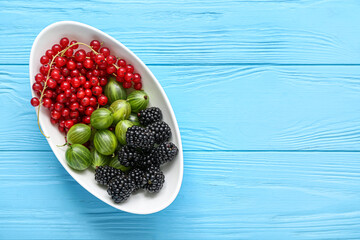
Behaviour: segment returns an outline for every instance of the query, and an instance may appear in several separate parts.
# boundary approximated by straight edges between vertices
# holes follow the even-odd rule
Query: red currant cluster
[[[134,67],[126,62],[124,59],[117,59],[110,51],[108,47],[101,47],[101,43],[96,40],[91,41],[90,46],[86,44],[75,41],[70,41],[65,37],[60,40],[59,44],[54,44],[40,59],[41,66],[40,71],[35,77],[35,82],[32,86],[38,97],[31,98],[31,105],[35,107],[39,106],[41,101],[43,107],[50,109],[50,121],[54,124],[59,124],[59,128],[60,132],[66,132],[76,123],[81,123],[89,124],[91,114],[97,107],[106,105],[108,101],[107,97],[103,93],[103,87],[107,84],[109,75],[115,76],[117,81],[121,83],[125,89],[133,87],[137,90],[141,90],[142,86],[140,74],[134,72]],[[76,50],[80,45],[87,46],[90,50],[87,52],[82,49]]]

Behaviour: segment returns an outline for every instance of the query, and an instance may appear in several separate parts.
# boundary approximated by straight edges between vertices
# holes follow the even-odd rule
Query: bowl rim
[[[37,46],[38,42],[48,30],[63,25],[76,25],[82,27],[87,28],[99,34],[99,35],[103,35],[110,39],[119,45],[138,62],[141,66],[155,81],[156,88],[160,90],[161,95],[164,97],[166,106],[169,111],[170,118],[174,125],[176,133],[175,136],[178,143],[178,148],[179,152],[178,155],[180,163],[179,176],[177,183],[176,188],[172,195],[166,200],[164,204],[157,208],[153,208],[149,211],[125,210],[120,205],[110,204],[104,201],[95,194],[92,190],[87,188],[74,177],[72,172],[68,171],[63,162],[60,161],[61,156],[54,150],[49,138],[46,139],[52,151],[55,155],[57,159],[64,168],[70,175],[74,180],[95,197],[110,206],[116,209],[127,212],[135,214],[150,214],[158,212],[168,207],[176,198],[181,188],[183,178],[184,164],[182,145],[179,127],[172,107],[166,94],[164,90],[157,79],[150,70],[143,62],[140,58],[118,40],[106,33],[96,28],[86,24],[74,21],[58,21],[47,26],[38,34],[33,43],[31,49],[29,61],[30,87],[33,97],[36,95],[32,89],[33,78],[34,74],[32,64],[36,59],[34,59],[35,52],[34,47]],[[42,120],[43,118],[39,117],[39,121],[42,128],[43,127]],[[36,107],[35,109],[36,113],[38,112]]]

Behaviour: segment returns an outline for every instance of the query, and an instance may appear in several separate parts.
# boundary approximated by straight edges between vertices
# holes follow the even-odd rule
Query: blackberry
[[[164,175],[159,168],[155,167],[151,166],[153,167],[148,168],[145,174],[146,183],[144,187],[146,190],[152,193],[154,193],[159,192],[161,188],[162,188],[165,181],[165,177]]]
[[[159,144],[169,140],[171,136],[171,130],[168,124],[162,121],[161,122],[157,122],[150,124],[147,128],[155,133],[155,142]]]
[[[141,168],[145,169],[150,166],[160,166],[160,162],[157,157],[157,153],[156,149],[151,149],[150,151],[146,152],[143,153],[141,161],[138,162],[137,166]]]
[[[128,199],[135,188],[135,184],[134,183],[128,176],[123,175],[121,176],[117,176],[112,179],[109,183],[107,192],[111,197],[114,201],[116,203],[121,203]]]
[[[162,120],[162,113],[160,109],[156,107],[152,107],[142,110],[137,114],[139,121],[142,125],[146,126],[149,124],[157,122]]]
[[[148,129],[137,126],[133,126],[129,128],[128,127],[126,134],[126,141],[129,146],[139,149],[144,150],[149,150],[154,146],[155,142],[155,140],[154,133]]]
[[[135,148],[131,147],[126,145],[120,149],[118,153],[118,157],[120,164],[125,166],[126,167],[132,167],[136,165],[141,159],[141,154],[138,153]]]
[[[135,190],[137,190],[141,188],[143,188],[146,183],[145,174],[144,176],[144,171],[138,168],[133,168],[129,173],[129,175],[128,175],[133,182],[135,187]]]
[[[115,177],[120,175],[120,176],[125,174],[119,169],[116,169],[109,166],[100,166],[96,168],[95,173],[95,179],[98,183],[103,185],[107,185],[111,179]]]
[[[173,160],[176,155],[177,155],[178,151],[178,149],[176,145],[171,142],[164,142],[157,147],[155,151],[156,151],[156,156],[160,164],[164,164],[166,162]]]

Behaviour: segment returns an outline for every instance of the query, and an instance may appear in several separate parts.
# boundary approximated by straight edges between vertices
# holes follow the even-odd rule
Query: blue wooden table
[[[360,2],[356,0],[312,0],[194,1],[180,0],[170,4],[168,0],[104,1],[10,1],[0,0],[0,239],[360,239]],[[47,25],[60,20],[74,20],[89,24],[106,32],[125,44],[149,66],[164,88],[171,102],[178,120],[183,140],[185,168],[183,185],[177,199],[167,209],[152,215],[134,215],[119,211],[105,204],[90,194],[74,181],[58,162],[37,127],[34,109],[30,105],[28,62],[31,45],[38,33]]]

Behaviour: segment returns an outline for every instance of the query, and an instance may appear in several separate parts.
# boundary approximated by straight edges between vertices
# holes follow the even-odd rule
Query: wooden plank
[[[310,1],[234,1],[178,1],[174,2],[151,0],[125,1],[107,0],[94,4],[84,0],[75,2],[67,0],[49,2],[44,0],[27,2],[27,1],[0,1],[0,31],[0,64],[27,64],[31,46],[37,34],[46,26],[54,22],[66,19],[87,23],[108,33],[125,44],[139,56],[147,64],[203,64],[234,63],[324,64],[360,64],[360,54],[359,1],[354,0]]]
[[[189,150],[352,150],[360,150],[360,120],[359,67],[331,66],[286,66],[152,66],[151,69],[162,84],[173,106],[181,131],[184,149]],[[49,150],[47,143],[37,128],[35,110],[29,105],[30,87],[28,83],[28,66],[0,66],[0,73],[2,81],[0,85],[0,102],[3,103],[0,111],[0,150]]]
[[[144,216],[124,213],[109,207],[88,193],[67,174],[51,152],[15,152],[1,151],[0,156],[0,191],[2,195],[0,199],[0,235],[7,239],[113,239],[121,236],[131,239],[142,239],[146,236],[151,239],[312,239],[360,239],[360,157],[360,153],[291,153],[271,152],[253,153],[231,152],[185,152],[185,173],[182,187],[179,196],[171,206],[160,213]]]

